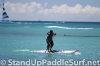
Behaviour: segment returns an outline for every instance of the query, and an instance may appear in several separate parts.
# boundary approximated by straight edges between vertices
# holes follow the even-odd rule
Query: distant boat
[[[5,10],[4,5],[4,0],[1,0],[2,4],[1,2],[2,14],[2,20],[0,21],[5,22],[10,20],[6,20],[6,18],[10,18],[9,17]]]

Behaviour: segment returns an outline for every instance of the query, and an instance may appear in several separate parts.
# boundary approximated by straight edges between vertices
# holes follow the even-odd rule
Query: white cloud
[[[96,7],[93,7],[89,5],[88,5],[83,9],[83,13],[90,14],[100,14],[100,8]]]
[[[83,8],[80,4],[78,4],[73,7],[71,7],[65,4],[64,4],[60,6],[55,5],[54,7],[53,5],[51,9],[44,9],[39,11],[39,13],[42,13],[47,15],[48,14],[54,13],[63,14],[78,14],[76,15],[81,14],[100,14],[100,8],[96,7],[91,7],[93,6],[88,5]]]
[[[37,4],[36,2],[31,2],[30,4],[28,3],[22,4],[20,3],[14,4],[7,2],[5,5],[6,8],[8,8],[9,12],[18,13],[25,13],[29,12],[30,13],[36,11],[36,9],[41,9],[41,4]]]
[[[6,2],[5,5],[6,10],[9,15],[11,20],[15,20],[13,19],[18,20],[37,20],[41,19],[46,20],[67,20],[71,21],[72,19],[72,21],[77,20],[75,21],[79,20],[82,21],[86,20],[88,21],[94,18],[94,20],[98,20],[99,22],[100,20],[99,18],[95,19],[97,18],[95,17],[100,17],[100,9],[99,7],[95,7],[88,5],[87,5],[84,7],[81,6],[83,5],[77,4],[75,6],[71,7],[66,4],[63,4],[60,6],[55,5],[50,8],[48,8],[46,7],[48,3],[44,3],[44,6],[43,6],[39,3],[34,2],[22,4],[23,3],[18,3],[14,4],[9,2]]]

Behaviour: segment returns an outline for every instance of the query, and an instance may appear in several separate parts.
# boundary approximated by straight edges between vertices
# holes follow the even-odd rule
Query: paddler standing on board
[[[47,44],[47,49],[49,53],[52,52],[52,48],[54,44],[53,39],[52,40],[53,36],[55,36],[57,34],[52,31],[54,30],[49,30],[51,31],[46,34],[48,35],[46,40]]]

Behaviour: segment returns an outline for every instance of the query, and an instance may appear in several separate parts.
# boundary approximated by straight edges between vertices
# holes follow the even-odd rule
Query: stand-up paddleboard
[[[79,50],[52,50],[50,53],[64,53],[69,54],[79,52]],[[49,53],[47,50],[32,50],[31,52],[44,53]]]

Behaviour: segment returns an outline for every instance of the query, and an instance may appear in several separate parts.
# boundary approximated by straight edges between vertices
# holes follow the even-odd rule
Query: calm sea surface
[[[50,65],[50,61],[66,61],[70,61],[69,64],[71,65],[66,65],[67,66],[75,66],[75,64],[78,66],[77,64],[77,62],[74,63],[74,61],[83,61],[84,59],[86,64],[88,60],[89,61],[98,61],[99,63],[100,64],[99,59],[100,61],[100,23],[94,22],[62,22],[64,23],[56,22],[50,22],[46,21],[48,22],[23,22],[5,23],[7,22],[3,23],[0,22],[0,66],[2,66],[2,64],[3,62],[5,66],[11,65],[12,66],[17,66],[24,66],[24,62],[22,65],[20,63],[20,61],[27,61],[33,60],[34,64],[35,64],[35,60],[39,61],[49,61],[45,63],[41,65],[43,66],[66,66],[65,65],[64,63],[60,64],[60,62],[58,64],[52,65],[54,64]],[[53,49],[58,50],[79,50],[79,54],[54,54],[38,53],[30,52],[33,50],[45,50],[47,45],[46,42],[47,32],[51,31],[49,30],[52,30],[57,33],[57,35],[53,37],[54,42],[54,46]],[[37,65],[39,64],[33,65],[28,63],[30,62],[27,62],[26,65],[27,66],[28,66],[27,64],[29,64],[29,66],[39,66]],[[87,66],[95,66],[92,64],[90,65]],[[81,64],[79,66],[83,66],[82,65],[82,62]],[[100,66],[98,65],[94,65],[96,66]],[[19,64],[18,62],[16,61],[19,61]],[[38,63],[41,64],[40,62]],[[15,60],[16,62],[14,62]],[[44,59],[46,60],[43,60]]]

